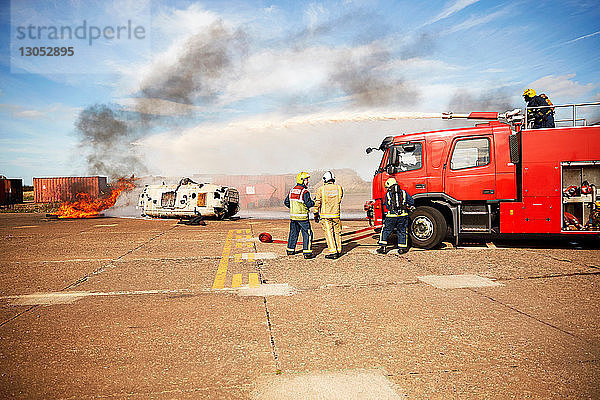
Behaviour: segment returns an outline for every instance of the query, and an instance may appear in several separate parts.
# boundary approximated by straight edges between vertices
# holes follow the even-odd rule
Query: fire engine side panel
[[[523,201],[518,203],[508,202],[502,202],[500,209],[500,233],[561,233],[562,217],[561,203],[562,199],[561,162],[594,161],[600,160],[600,127],[577,127],[575,128],[541,129],[524,131],[522,135],[522,172],[523,176],[522,191]]]
[[[499,124],[493,128],[495,146],[496,166],[496,199],[505,200],[513,200],[517,199],[517,190],[516,167],[510,160],[510,156],[509,137],[512,133],[510,127],[505,124]]]
[[[455,199],[463,201],[472,201],[495,200],[496,196],[496,157],[493,150],[495,141],[491,133],[491,129],[483,129],[475,130],[469,135],[455,137],[451,146],[451,152],[448,156],[444,182],[444,192]],[[490,150],[488,162],[483,165],[459,169],[452,169],[452,160],[455,156],[452,152],[457,153],[456,147],[464,141],[472,139],[485,139],[489,145]]]
[[[500,206],[500,233],[559,233],[561,228],[561,221],[560,212],[561,208],[560,203],[560,197],[526,197],[523,202],[503,202]]]
[[[443,172],[444,162],[447,157],[448,145],[449,141],[443,138],[436,137],[432,140],[426,140],[426,153],[428,154],[427,173],[427,192],[443,192]]]

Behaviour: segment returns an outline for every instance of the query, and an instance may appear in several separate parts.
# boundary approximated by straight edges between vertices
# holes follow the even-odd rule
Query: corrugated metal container
[[[108,190],[107,177],[94,176],[92,177],[65,177],[43,178],[33,178],[34,194],[36,203],[42,203],[72,201],[75,200],[77,193],[86,193],[95,198],[100,197],[100,194]]]
[[[4,206],[5,205],[16,204],[23,203],[23,188],[22,179],[0,179],[0,205]]]
[[[213,177],[213,184],[237,188],[240,194],[240,207],[245,208],[281,206],[287,194],[287,184],[290,179],[290,175],[218,175]]]

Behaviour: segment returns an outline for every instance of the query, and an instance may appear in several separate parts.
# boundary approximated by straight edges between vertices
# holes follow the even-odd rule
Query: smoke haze
[[[448,107],[452,112],[489,111],[495,111],[502,112],[522,107],[523,105],[514,104],[514,96],[515,90],[507,88],[498,89],[481,92],[477,94],[467,91],[456,92],[450,100]]]
[[[189,38],[186,42],[181,53],[175,63],[166,66],[162,65],[158,66],[147,78],[142,81],[141,92],[145,98],[156,98],[186,104],[206,103],[213,100],[222,88],[222,81],[225,74],[232,74],[235,67],[247,52],[248,42],[248,35],[240,29],[230,33],[224,26],[222,22],[215,22],[204,32],[197,33]]]
[[[429,130],[435,124],[411,123],[407,120],[438,118],[440,114],[399,112],[400,107],[418,104],[422,92],[417,81],[404,79],[399,61],[433,52],[434,42],[430,35],[419,33],[400,38],[385,38],[385,26],[379,24],[376,15],[359,11],[315,23],[305,29],[271,41],[267,49],[253,47],[257,40],[246,30],[215,20],[173,48],[172,57],[160,57],[141,75],[135,96],[120,102],[120,106],[95,104],[82,111],[76,124],[81,147],[87,154],[89,172],[114,177],[151,173],[188,176],[192,173],[285,173],[303,169],[357,167],[364,178],[370,175],[372,161],[356,162],[365,147],[378,144],[382,137],[419,126],[419,130]],[[356,47],[336,46],[330,43],[332,33],[341,34],[352,23],[359,23],[364,29],[353,37]],[[236,113],[238,104],[247,101],[256,107],[251,118],[243,114],[233,120],[228,106]],[[474,98],[467,94],[457,94],[452,101],[465,107],[471,102],[487,101],[492,108],[496,99]]]

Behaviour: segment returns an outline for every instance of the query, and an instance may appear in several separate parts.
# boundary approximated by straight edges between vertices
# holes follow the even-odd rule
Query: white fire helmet
[[[323,181],[326,182],[335,180],[335,177],[332,171],[326,171],[323,176]]]

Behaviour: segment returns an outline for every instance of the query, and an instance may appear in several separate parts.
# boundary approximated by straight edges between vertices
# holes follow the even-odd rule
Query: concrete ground
[[[260,243],[255,238],[265,230],[278,239],[286,239],[288,221],[242,219],[235,221],[208,221],[206,226],[176,225],[176,221],[105,218],[78,220],[48,220],[41,214],[0,214],[0,398],[101,398],[346,399],[600,398],[600,250],[563,241],[509,244],[498,242],[426,251],[413,249],[403,256],[375,254],[375,240],[370,237],[345,245],[343,258],[326,261],[323,242],[314,243],[316,259],[304,260],[301,255],[285,256],[285,245]],[[345,221],[345,231],[365,227],[365,221]],[[324,237],[321,228],[313,224],[316,239]]]

